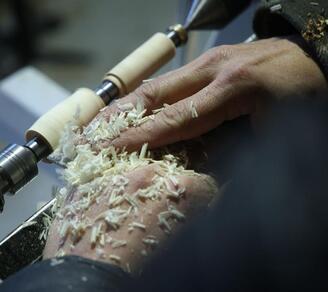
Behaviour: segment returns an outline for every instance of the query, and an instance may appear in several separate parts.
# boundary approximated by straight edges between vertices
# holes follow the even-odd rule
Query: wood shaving
[[[139,159],[145,159],[148,145],[148,143],[147,143],[143,144],[143,145],[140,152]]]
[[[270,11],[273,12],[280,11],[282,9],[282,5],[281,4],[277,4],[275,5],[274,5],[270,7]]]
[[[27,221],[29,222],[24,222],[21,226],[22,229],[36,224],[38,223],[35,221]]]
[[[52,258],[50,261],[50,266],[55,267],[53,266],[57,266],[64,263],[65,261],[65,260],[61,258],[62,259]]]
[[[138,222],[133,222],[129,224],[129,227],[132,227],[132,229],[134,228],[138,228],[142,230],[146,230],[146,225],[143,224]]]
[[[159,243],[159,240],[155,239],[157,238],[153,236],[148,236],[141,241],[147,246],[151,248],[152,248],[152,249],[157,247]]]
[[[111,246],[113,249],[123,247],[127,245],[127,241],[125,240],[112,240],[111,242]]]
[[[126,270],[128,273],[132,273],[131,272],[130,264],[128,263],[126,263]]]
[[[192,117],[193,118],[197,118],[198,116],[198,114],[193,102],[192,100],[190,103],[190,109]]]
[[[56,254],[56,257],[62,257],[66,255],[65,251],[61,249],[59,249]]]
[[[121,258],[119,256],[115,255],[110,255],[109,258],[110,259],[119,264],[121,262]]]

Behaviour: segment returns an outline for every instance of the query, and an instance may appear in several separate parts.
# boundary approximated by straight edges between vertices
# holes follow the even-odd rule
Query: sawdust
[[[318,40],[322,38],[326,35],[328,26],[328,22],[326,18],[324,16],[320,15],[314,15],[308,14],[308,18],[305,27],[304,31],[302,33],[303,38],[307,41],[314,41]]]

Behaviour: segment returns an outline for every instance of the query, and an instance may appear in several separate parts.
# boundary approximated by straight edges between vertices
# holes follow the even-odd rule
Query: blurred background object
[[[69,92],[51,80],[38,70],[32,67],[25,67],[0,81],[0,140],[3,147],[9,143],[14,141],[22,144],[24,141],[24,132],[26,127],[46,111],[68,96]],[[51,198],[53,186],[60,183],[57,177],[54,166],[43,163],[40,163],[38,176],[15,196],[5,195],[6,207],[4,212],[0,214],[0,241],[11,231],[33,214],[37,209],[38,202],[43,201],[49,201]]]
[[[156,31],[163,31],[170,25],[177,22],[184,22],[193,1],[189,0],[178,0],[162,1],[140,0],[135,1],[121,0],[100,0],[96,2],[84,0],[57,1],[43,0],[0,0],[0,79],[26,65],[33,65],[60,84],[71,91],[83,85],[91,87],[98,83],[102,74],[121,60]],[[201,52],[219,42],[224,43],[233,43],[244,40],[252,33],[251,24],[251,19],[254,9],[253,5],[221,33],[208,31],[192,32],[192,36],[183,58],[179,52],[173,66],[179,66],[201,54]],[[164,68],[161,73],[171,68],[172,64]]]
[[[0,68],[0,78],[7,75],[21,67],[30,63],[43,54],[38,45],[40,38],[54,29],[60,24],[60,19],[50,13],[38,9],[39,7],[35,1],[17,0],[2,0],[0,4],[1,11],[0,34],[1,45],[0,50],[0,55],[2,60]]]

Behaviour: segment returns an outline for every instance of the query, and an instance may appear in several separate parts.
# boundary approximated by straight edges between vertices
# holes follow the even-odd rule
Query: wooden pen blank
[[[105,105],[101,98],[91,90],[86,88],[82,88],[77,90],[74,94],[69,97],[42,116],[25,132],[27,142],[28,141],[35,137],[40,137],[47,141],[53,150],[57,148],[63,129],[68,122],[73,121],[75,116],[77,116],[77,124],[80,126],[86,125],[96,116],[100,109],[104,107]]]
[[[172,41],[163,33],[156,33],[147,41],[139,47],[107,73],[104,80],[110,80],[119,87],[120,93],[120,97],[136,89],[141,84],[144,79],[147,79],[161,67],[174,57],[176,49]]]
[[[141,84],[143,80],[148,78],[161,67],[174,57],[176,49],[172,41],[164,33],[157,33],[133,52],[106,74],[104,80],[111,80],[119,89],[119,95],[122,96],[134,90]],[[82,88],[42,116],[33,124],[31,128],[26,131],[26,139],[28,141],[35,137],[40,137],[47,141],[53,151],[58,146],[61,134],[66,124],[74,119],[74,115],[79,111],[78,125],[81,126],[88,124],[105,105],[101,98],[90,89]]]

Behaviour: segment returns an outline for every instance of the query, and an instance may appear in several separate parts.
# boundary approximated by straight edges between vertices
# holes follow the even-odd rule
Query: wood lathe
[[[249,4],[252,0],[193,0],[184,25],[172,25],[166,33],[157,33],[125,59],[106,74],[100,86],[95,91],[85,88],[79,89],[71,96],[48,112],[33,124],[26,132],[27,143],[23,145],[12,144],[6,147],[0,154],[0,210],[4,203],[3,197],[4,193],[15,193],[38,174],[37,162],[46,158],[58,145],[60,135],[66,123],[72,120],[79,108],[80,112],[78,121],[81,126],[86,124],[104,107],[114,100],[132,91],[146,79],[174,56],[176,48],[186,42],[189,30],[214,29],[220,29],[224,27],[233,19]],[[44,220],[48,215],[55,199],[53,199],[2,240],[0,242],[0,279],[4,279],[25,266],[41,258],[45,241],[39,239],[44,229]],[[248,40],[253,40],[254,36]]]
[[[116,99],[127,94],[137,88],[141,83],[174,57],[175,53],[177,47],[184,44],[187,40],[187,32],[182,25],[177,24],[169,27],[166,33],[156,33],[147,41],[134,51],[122,61],[106,74],[100,86],[95,90],[84,88],[79,89],[64,101],[39,118],[26,132],[26,139],[27,143],[23,146],[15,144],[11,144],[6,147],[0,155],[0,210],[3,209],[4,202],[3,195],[6,193],[14,194],[35,177],[38,173],[37,163],[44,159],[56,149],[62,132],[66,124],[74,119],[75,113],[79,112],[77,120],[79,126],[87,125],[96,115],[101,109]]]
[[[102,83],[95,91],[85,88],[80,88],[71,96],[38,119],[26,132],[26,145],[9,144],[0,154],[0,213],[4,205],[3,195],[7,193],[14,194],[35,177],[38,173],[37,163],[44,159],[56,149],[63,129],[68,122],[72,121],[77,111],[80,111],[77,121],[79,127],[88,124],[99,111],[115,99],[125,95],[135,89],[146,79],[174,57],[177,47],[186,43],[188,36],[187,31],[201,29],[221,29],[234,19],[252,0],[195,0],[192,4],[184,25],[177,24],[169,27],[166,33],[157,33],[133,52],[105,75]]]

